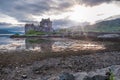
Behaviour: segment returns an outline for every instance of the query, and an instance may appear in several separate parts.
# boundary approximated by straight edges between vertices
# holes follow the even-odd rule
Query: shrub
[[[47,32],[37,31],[33,30],[29,30],[31,31],[28,31],[26,35],[43,35],[47,34]]]
[[[21,34],[17,33],[13,35],[18,36]]]

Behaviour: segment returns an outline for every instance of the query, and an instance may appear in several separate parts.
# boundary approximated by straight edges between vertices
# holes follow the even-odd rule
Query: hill
[[[1,29],[0,30],[0,34],[13,34],[13,33],[7,30]]]
[[[75,32],[81,31],[86,32],[120,32],[120,18],[117,19],[109,20],[98,22],[96,24],[83,26],[74,26],[67,28],[67,30]]]
[[[86,28],[86,30],[91,31],[96,31],[100,32],[98,31],[103,32],[119,32],[120,30],[120,18],[112,20],[102,21],[93,25],[87,25],[90,26]]]

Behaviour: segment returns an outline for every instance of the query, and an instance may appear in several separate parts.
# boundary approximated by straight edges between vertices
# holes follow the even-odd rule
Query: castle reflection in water
[[[64,39],[58,38],[60,39],[33,39],[27,38],[25,41],[25,45],[27,50],[37,51],[42,52],[55,52],[69,50],[75,51],[84,50],[104,50],[105,48],[105,46],[100,44],[97,43],[99,42],[94,42],[88,41],[76,40]]]
[[[15,38],[17,39],[4,38],[2,39],[1,37],[0,44],[0,51],[16,51],[20,50],[18,51],[24,50],[31,51],[46,52],[54,52],[67,51],[65,50],[69,51],[70,50],[74,51],[85,50],[103,50],[107,47],[105,45],[108,45],[108,46],[110,45],[114,45],[110,43],[110,44],[109,45],[108,44],[108,41],[107,43],[107,44],[106,44],[102,42],[91,41],[79,40],[75,40],[64,38],[47,38],[43,39],[35,38],[27,38],[25,39],[21,38],[23,39],[19,38],[21,39]]]
[[[49,40],[43,39],[34,39],[26,38],[25,41],[25,45],[27,50],[37,51],[44,52],[51,52],[52,50],[52,46],[54,43],[54,42]]]

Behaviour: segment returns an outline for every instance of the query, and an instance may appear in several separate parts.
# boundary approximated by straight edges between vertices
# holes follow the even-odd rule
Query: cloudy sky
[[[0,23],[3,24],[23,24],[34,21],[39,21],[43,18],[51,18],[51,19],[53,22],[54,27],[66,27],[78,24],[82,24],[86,22],[90,22],[88,23],[93,24],[97,21],[103,20],[112,16],[116,16],[120,17],[120,0],[0,0]]]

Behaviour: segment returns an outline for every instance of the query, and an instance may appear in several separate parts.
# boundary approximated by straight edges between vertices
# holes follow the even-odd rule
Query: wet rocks
[[[9,73],[9,69],[0,68],[0,75],[10,74]]]
[[[42,73],[41,68],[42,67],[34,67],[32,71],[33,71],[34,74],[41,74]]]
[[[108,78],[109,77],[100,75],[96,75],[92,77],[90,77],[86,76],[83,80],[108,80]]]
[[[116,80],[120,80],[120,52],[107,52],[105,53],[99,53],[90,55],[76,56],[72,56],[64,58],[65,57],[55,58],[51,58],[39,61],[37,61],[32,64],[19,66],[15,67],[10,67],[13,65],[11,65],[7,67],[0,67],[0,80],[4,79],[7,80],[25,80],[23,79],[30,80],[64,80],[62,79],[69,80],[92,80],[90,79],[95,80],[99,79],[103,80],[106,77],[105,74],[108,70],[110,68],[114,69],[111,71],[114,73],[115,77]],[[59,74],[62,72],[68,72],[66,73]],[[104,67],[103,69],[103,65],[105,65]],[[72,72],[73,74],[73,75],[71,74]],[[110,66],[113,65],[112,67]],[[117,66],[114,66],[115,65]],[[111,67],[108,67],[109,66]],[[108,68],[105,68],[106,67]],[[86,77],[87,76],[89,77]]]
[[[75,80],[75,78],[72,74],[64,72],[65,73],[63,73],[59,76],[59,80]]]
[[[33,69],[33,73],[36,74],[40,74],[44,73],[51,68],[52,68],[52,66],[45,65],[38,67],[34,67]]]
[[[118,68],[115,73],[116,73],[117,77],[118,75],[120,79],[120,68]]]
[[[88,75],[87,72],[78,72],[74,74],[75,78],[75,80],[82,80]]]

